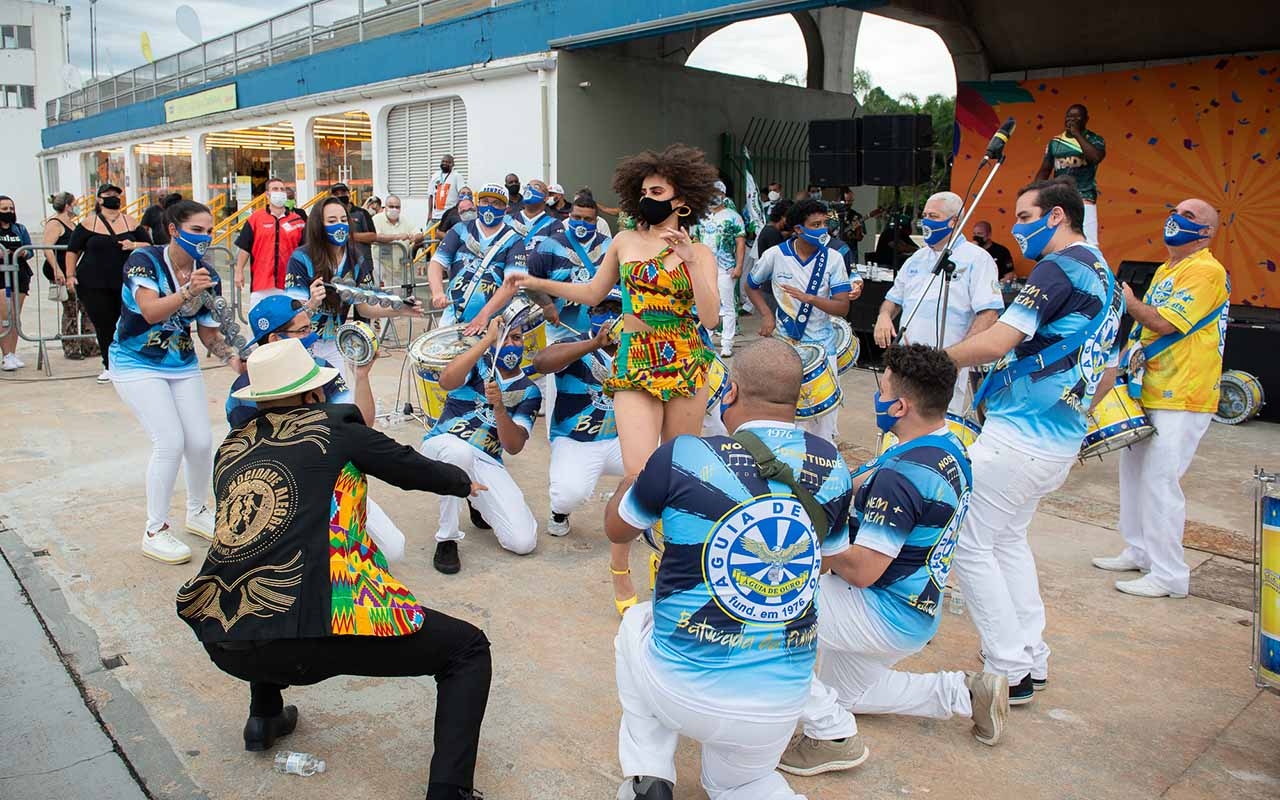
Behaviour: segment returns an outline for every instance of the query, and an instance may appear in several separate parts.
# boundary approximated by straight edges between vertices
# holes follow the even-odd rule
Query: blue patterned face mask
[[[594,223],[582,220],[572,219],[568,219],[567,224],[572,234],[579,240],[585,240],[591,237],[597,229]]]
[[[818,228],[809,228],[804,226],[800,226],[795,229],[798,236],[816,247],[825,246],[830,240],[830,236],[825,226]]]
[[[183,230],[179,230],[176,240],[181,249],[195,261],[199,261],[206,251],[212,240],[212,236],[207,234],[200,234]]]
[[[500,367],[508,371],[513,371],[519,368],[523,358],[525,347],[521,344],[516,345],[505,345],[498,351],[498,362]]]
[[[546,195],[531,185],[525,186],[521,196],[523,204],[528,207],[537,207],[545,204]]]
[[[888,412],[893,406],[899,402],[898,398],[890,400],[882,400],[880,392],[876,391],[873,399],[875,410],[875,416],[877,427],[884,433],[890,432],[900,418]]]
[[[330,243],[336,246],[341,246],[347,243],[350,230],[348,223],[336,223],[325,226],[325,232]]]
[[[1199,224],[1180,214],[1175,211],[1169,216],[1164,225],[1163,236],[1165,243],[1170,246],[1179,246],[1187,244],[1206,238],[1203,231],[1210,226],[1203,224]]]
[[[318,332],[314,331],[302,337],[299,340],[306,349],[308,350],[318,341],[320,337]]]
[[[486,204],[478,206],[478,217],[480,222],[487,226],[494,226],[501,220],[505,212],[495,206]]]
[[[1047,213],[1042,218],[1028,222],[1015,224],[1011,230],[1014,238],[1024,256],[1033,260],[1038,260],[1057,230],[1058,226],[1049,226]]]
[[[931,246],[941,243],[946,239],[951,230],[950,219],[940,221],[922,218],[920,224],[926,245]]]

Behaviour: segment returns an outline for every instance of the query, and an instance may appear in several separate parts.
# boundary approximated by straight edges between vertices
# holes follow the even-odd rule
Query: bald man
[[[1129,352],[1120,362],[1130,368],[1130,393],[1140,386],[1142,404],[1158,434],[1120,452],[1120,530],[1127,546],[1118,557],[1092,559],[1099,569],[1121,572],[1138,570],[1147,573],[1135,579],[1116,581],[1118,591],[1145,597],[1186,597],[1189,586],[1189,569],[1184,560],[1182,541],[1185,519],[1185,500],[1179,482],[1217,409],[1230,289],[1227,272],[1208,247],[1219,226],[1218,212],[1204,200],[1189,199],[1179,203],[1164,223],[1163,234],[1169,258],[1159,268],[1141,302],[1126,283],[1122,285],[1126,305],[1135,322],[1128,344]],[[1140,369],[1130,355],[1139,344],[1146,357],[1145,367]]]

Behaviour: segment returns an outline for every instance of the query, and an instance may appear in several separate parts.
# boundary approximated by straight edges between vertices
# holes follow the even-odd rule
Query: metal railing
[[[53,375],[48,352],[48,343],[84,339],[96,339],[96,333],[62,334],[60,330],[52,336],[44,336],[43,329],[47,292],[45,291],[42,268],[33,268],[33,292],[28,295],[27,307],[33,294],[36,302],[35,313],[36,331],[34,336],[24,331],[18,302],[19,294],[15,291],[5,298],[6,320],[0,320],[0,336],[7,335],[11,329],[16,329],[19,339],[37,344],[36,368],[48,376]],[[66,253],[66,245],[32,245],[23,245],[13,251],[0,249],[0,285],[11,285],[17,287],[22,257],[42,257],[44,252]],[[61,319],[61,309],[56,309],[55,319]]]
[[[501,4],[511,0],[317,0],[274,17],[126,72],[88,84],[79,90],[46,102],[47,125],[67,122],[218,81],[280,63],[399,32]]]
[[[212,232],[213,237],[212,244],[216,246],[229,243],[238,233],[241,226],[255,210],[266,207],[268,199],[267,193],[263,193],[254,198],[251,202],[239,208],[236,212],[217,222]]]

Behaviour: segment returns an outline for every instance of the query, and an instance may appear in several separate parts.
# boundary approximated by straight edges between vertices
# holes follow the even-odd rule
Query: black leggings
[[[214,663],[225,672],[250,683],[250,716],[274,716],[283,710],[282,690],[292,685],[310,685],[340,675],[387,677],[431,675],[437,680],[437,697],[434,730],[434,752],[430,764],[428,800],[438,797],[457,798],[459,789],[472,789],[481,726],[487,702],[491,675],[490,644],[482,631],[468,623],[428,609],[423,627],[413,635],[385,637],[361,636],[337,636],[315,639],[276,640],[245,650],[225,650],[215,645],[205,645]]]
[[[101,353],[101,358],[104,368],[109,367],[108,351],[113,339],[121,312],[121,293],[120,289],[88,288],[76,287],[76,294],[94,326]]]

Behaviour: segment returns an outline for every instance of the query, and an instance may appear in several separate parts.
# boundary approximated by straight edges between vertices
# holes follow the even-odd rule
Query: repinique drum
[[[442,414],[448,393],[439,386],[439,375],[449,361],[464,353],[479,341],[479,337],[463,336],[464,323],[430,331],[415,339],[409,347],[409,357],[413,365],[415,384],[418,390],[420,403],[427,420],[427,428],[432,427]]]
[[[521,363],[522,370],[533,380],[541,378],[541,374],[533,372],[533,357],[548,345],[547,327],[543,317],[541,307],[523,295],[517,295],[502,313],[503,326],[522,326],[524,331],[524,356]]]
[[[860,343],[850,324],[842,318],[832,316],[831,321],[836,333],[837,365],[837,374],[842,375],[855,366],[860,355]]]
[[[803,382],[797,406],[796,419],[803,420],[813,419],[837,409],[842,399],[842,390],[832,370],[824,348],[808,343],[792,344],[800,356],[803,366]]]
[[[1156,433],[1140,403],[1129,395],[1127,375],[1119,374],[1114,385],[1089,416],[1089,423],[1079,456],[1080,460],[1090,457],[1103,455],[1139,442]]]
[[[354,366],[364,366],[370,362],[376,357],[378,349],[378,336],[370,325],[363,321],[355,320],[340,326],[336,333],[336,343],[345,360]]]
[[[1262,386],[1258,378],[1249,373],[1239,370],[1229,370],[1222,373],[1220,387],[1220,398],[1217,412],[1212,419],[1217,422],[1234,425],[1247,421],[1257,414],[1265,401]]]
[[[946,425],[950,432],[967,448],[974,443],[981,432],[981,426],[977,421],[970,418],[959,416],[948,412],[945,416]],[[890,432],[882,434],[877,454],[881,454],[899,442],[896,435]]]
[[[709,389],[707,401],[707,413],[717,414],[720,401],[728,387],[728,372],[726,364],[717,356],[708,367],[707,382]]]

